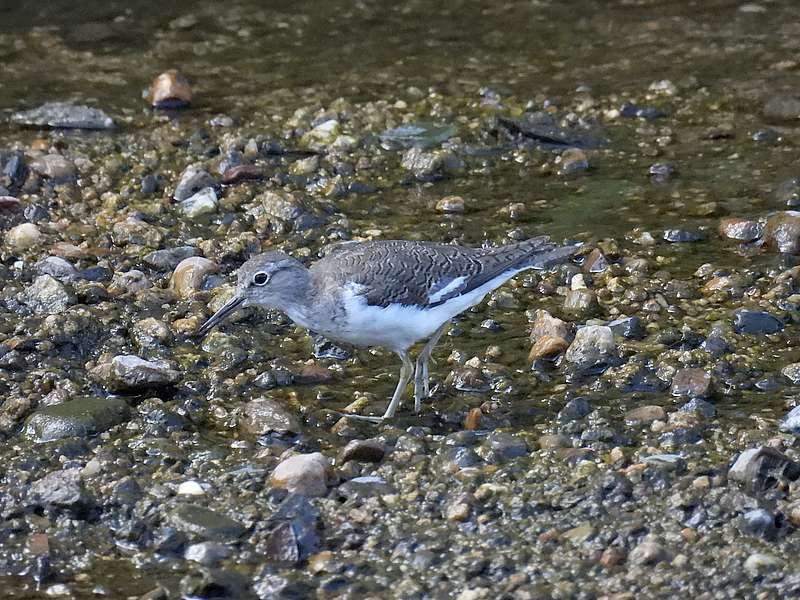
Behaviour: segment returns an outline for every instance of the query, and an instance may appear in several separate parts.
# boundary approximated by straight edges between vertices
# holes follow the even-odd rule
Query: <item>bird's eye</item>
[[[253,280],[254,285],[259,286],[263,286],[268,282],[270,277],[267,273],[263,272],[259,272],[254,275]]]

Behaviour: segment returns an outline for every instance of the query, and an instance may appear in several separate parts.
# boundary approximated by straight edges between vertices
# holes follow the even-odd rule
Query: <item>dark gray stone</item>
[[[92,397],[74,400],[40,409],[29,417],[25,426],[25,435],[39,442],[46,442],[69,437],[86,437],[98,434],[124,422],[130,417],[130,410],[128,405],[123,399],[111,397],[107,398],[96,398]]]
[[[11,121],[21,125],[35,127],[68,128],[98,130],[106,130],[115,128],[114,120],[101,110],[82,105],[77,105],[61,102],[51,102],[37,108],[12,114]]]

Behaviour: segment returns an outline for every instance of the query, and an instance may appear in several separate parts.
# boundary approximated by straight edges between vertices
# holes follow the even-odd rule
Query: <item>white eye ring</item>
[[[257,272],[253,277],[253,284],[257,286],[263,286],[267,284],[270,279],[270,275],[265,272]]]

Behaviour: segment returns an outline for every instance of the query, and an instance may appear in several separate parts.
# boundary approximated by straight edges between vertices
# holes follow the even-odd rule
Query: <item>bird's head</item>
[[[283,310],[300,300],[307,281],[308,271],[302,263],[286,254],[278,251],[271,251],[252,257],[237,270],[237,284],[234,296],[203,324],[197,333],[202,337],[234,311],[249,306],[258,306]]]

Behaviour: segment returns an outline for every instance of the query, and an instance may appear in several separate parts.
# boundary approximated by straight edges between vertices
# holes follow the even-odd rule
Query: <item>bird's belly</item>
[[[359,346],[381,346],[396,350],[405,350],[417,342],[433,335],[437,329],[451,318],[450,311],[443,311],[438,308],[430,309],[422,309],[412,306],[393,305],[385,308],[362,304],[348,307],[346,315],[346,325],[338,337],[351,344]]]

